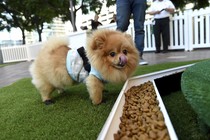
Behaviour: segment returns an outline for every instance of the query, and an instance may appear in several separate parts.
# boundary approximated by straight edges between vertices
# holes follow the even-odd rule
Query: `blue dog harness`
[[[87,78],[89,74],[91,74],[95,76],[102,81],[104,81],[100,73],[92,66],[91,67],[85,54],[85,52],[84,47],[82,47],[75,50],[69,50],[67,54],[66,61],[66,67],[68,72],[72,79],[78,82],[84,82],[86,78]]]

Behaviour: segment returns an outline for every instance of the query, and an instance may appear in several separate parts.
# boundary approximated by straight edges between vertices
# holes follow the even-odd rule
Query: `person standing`
[[[134,24],[135,36],[135,43],[140,55],[140,60],[139,64],[142,65],[147,65],[148,63],[143,59],[144,43],[144,35],[145,37],[144,28],[145,15],[146,7],[146,0],[116,0],[116,6],[117,30],[119,30],[123,32],[127,31],[128,27],[130,23],[129,21],[132,13],[133,15]]]
[[[94,19],[94,21],[92,18],[91,23],[92,30],[96,30],[98,27],[98,26],[102,25],[102,23],[98,21],[99,17],[97,14],[95,14]]]
[[[148,11],[147,14],[154,15],[154,18],[155,22],[153,26],[155,41],[156,50],[155,53],[160,53],[161,51],[161,36],[162,34],[163,44],[163,53],[167,53],[168,51],[168,47],[170,44],[170,32],[169,23],[170,19],[169,18],[170,14],[174,13],[175,9],[175,7],[173,3],[169,0],[157,0],[153,2]]]
[[[112,21],[111,19],[110,23],[115,23],[116,21],[116,14],[113,14]]]

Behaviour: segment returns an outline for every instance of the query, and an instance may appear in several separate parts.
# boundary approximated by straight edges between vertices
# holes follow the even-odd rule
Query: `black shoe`
[[[155,51],[155,53],[160,53],[160,51]]]
[[[161,52],[163,53],[167,53],[169,52],[165,50],[163,51]]]

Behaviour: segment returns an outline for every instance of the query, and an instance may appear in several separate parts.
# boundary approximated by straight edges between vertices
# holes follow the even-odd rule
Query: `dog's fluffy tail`
[[[60,46],[69,46],[69,40],[67,36],[57,37],[58,36],[53,36],[49,38],[48,41],[43,44],[43,48],[46,48],[46,46],[49,51],[57,48]]]
[[[36,85],[36,82],[34,76],[35,78],[35,63],[34,62],[30,65],[29,70],[29,71],[32,77],[32,82],[31,80],[32,84]]]

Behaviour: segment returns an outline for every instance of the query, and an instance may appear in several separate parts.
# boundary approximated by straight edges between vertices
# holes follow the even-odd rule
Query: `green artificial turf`
[[[209,140],[210,138],[210,134],[207,135],[201,132],[200,133],[199,124],[197,121],[197,115],[192,108],[188,103],[183,94],[181,91],[177,91],[177,92],[170,93],[172,94],[162,96],[162,99],[174,128],[179,139],[180,140]]]
[[[201,120],[203,120],[210,128],[210,87],[209,89],[210,81],[210,60],[206,60],[208,61],[203,61],[196,64],[186,70],[185,71],[182,76],[181,84],[184,95],[187,100],[190,104],[194,110],[199,116]]]
[[[31,83],[31,78],[27,78],[18,81],[11,85],[0,89],[0,139],[19,139],[23,140],[36,139],[48,139],[50,140],[55,139],[92,140],[96,139],[102,128],[121,90],[123,83],[119,84],[107,84],[105,87],[106,92],[104,93],[103,102],[102,104],[96,106],[91,103],[88,93],[84,84],[80,84],[75,86],[66,88],[66,92],[62,94],[53,93],[53,97],[56,102],[52,105],[47,106],[42,103],[39,93]],[[152,72],[197,62],[195,60],[190,62],[186,62],[168,63],[155,65],[139,66],[134,75],[140,75]],[[189,120],[182,116],[177,116],[178,119],[173,119],[173,124],[179,126],[177,132],[180,138],[183,138],[190,133],[183,134],[178,132],[188,129],[196,129],[193,123],[186,123],[196,121],[192,118]],[[175,104],[169,104],[170,111],[174,109],[181,111],[180,107],[185,106],[187,101],[183,100],[181,103],[179,97],[175,98],[175,99],[179,100],[179,106]],[[173,98],[176,95],[165,97],[166,101]],[[186,116],[191,116],[195,112],[189,111]],[[189,132],[194,133],[194,130],[189,130]],[[182,122],[186,122],[183,125]]]
[[[6,66],[16,64],[20,62],[12,62],[10,63],[0,64],[0,68]]]

